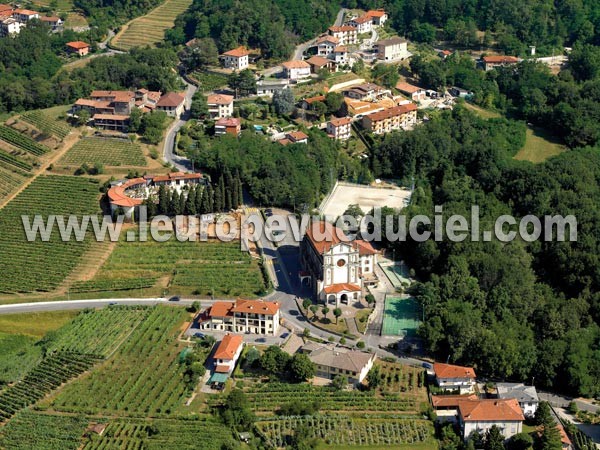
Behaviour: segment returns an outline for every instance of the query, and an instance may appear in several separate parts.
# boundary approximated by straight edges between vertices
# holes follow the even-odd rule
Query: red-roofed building
[[[348,140],[351,136],[351,127],[352,121],[350,117],[344,117],[342,118],[334,118],[327,122],[327,134],[332,138],[338,140]]]
[[[308,140],[308,135],[301,131],[294,131],[292,132],[286,133],[286,137],[291,143],[302,144],[307,144]]]
[[[317,46],[317,56],[328,56],[333,53],[335,47],[339,45],[339,39],[333,36],[329,35],[325,35],[318,38],[316,42]]]
[[[386,12],[382,9],[378,9],[376,10],[369,10],[365,15],[371,18],[373,23],[373,26],[382,26],[387,21],[388,17]]]
[[[125,132],[128,130],[129,122],[129,115],[109,114],[94,114],[92,118],[94,126],[103,129],[107,130]]]
[[[395,88],[404,94],[410,97],[413,101],[417,102],[426,98],[426,90],[422,88],[403,81],[400,81],[396,84]]]
[[[519,63],[520,59],[516,57],[512,56],[483,56],[482,61],[485,71],[488,71],[500,66],[513,65]]]
[[[218,119],[215,123],[215,136],[221,136],[227,134],[237,136],[241,133],[241,119],[233,117],[223,118]]]
[[[14,18],[20,22],[25,23],[33,19],[38,19],[40,18],[40,14],[36,11],[24,9],[15,9],[12,14],[13,18]]]
[[[80,56],[84,56],[88,54],[90,50],[90,45],[82,41],[72,41],[74,42],[70,42],[66,43],[66,49],[68,53],[75,53],[79,55]]]
[[[358,40],[358,35],[357,28],[352,26],[346,25],[341,26],[335,26],[329,27],[328,31],[330,35],[335,37],[339,40],[339,45],[352,45],[357,44]]]
[[[334,61],[330,59],[320,56],[316,55],[309,58],[306,62],[311,66],[311,72],[317,74],[321,69],[325,69],[331,72],[335,72],[337,67]]]
[[[211,94],[213,95],[208,95],[207,100],[208,111],[211,118],[220,118],[231,117],[233,114],[233,109],[234,97],[229,95],[219,94]]]
[[[41,21],[51,27],[52,31],[59,31],[62,27],[63,23],[62,19],[59,18],[61,17],[53,16],[42,16],[40,19]]]
[[[243,46],[241,46],[234,49],[224,53],[219,56],[225,68],[230,69],[241,71],[249,67],[249,56],[250,52]]]
[[[362,120],[362,125],[366,130],[375,134],[383,134],[402,129],[409,129],[417,123],[417,106],[413,103],[407,103],[390,108],[365,116]]]
[[[342,230],[325,221],[319,221],[310,224],[301,243],[301,261],[303,269],[306,274],[301,279],[309,281],[314,288],[315,296],[321,301],[339,306],[340,303],[350,304],[351,301],[359,301],[362,295],[363,277],[373,277],[377,251],[367,242],[360,240],[352,240],[346,236]]]
[[[347,24],[357,29],[358,34],[369,33],[372,31],[372,27],[373,23],[372,17],[365,15],[352,19]]]
[[[308,62],[301,60],[293,60],[282,63],[284,77],[291,80],[297,80],[309,77],[311,73],[311,66]]]
[[[467,440],[473,431],[484,435],[494,425],[499,428],[506,440],[514,435],[522,432],[522,424],[525,418],[516,398],[503,400],[497,399],[479,399],[477,400],[460,400],[458,403],[458,421],[461,431],[463,439]]]
[[[268,302],[261,300],[247,300],[239,299],[234,302],[228,302],[218,301],[200,315],[199,320],[201,329],[206,330],[225,331],[243,333],[266,334],[275,335],[279,327],[280,311],[279,304],[275,302]]]
[[[213,358],[215,368],[215,372],[230,374],[234,370],[236,362],[238,360],[243,348],[243,340],[242,336],[234,334],[226,334],[223,338],[216,349]]]
[[[177,119],[183,114],[185,107],[185,98],[183,95],[173,92],[171,92],[161,96],[159,101],[156,104],[156,109],[163,111],[169,116],[174,117]]]
[[[468,394],[474,392],[476,381],[476,375],[473,368],[449,364],[439,363],[434,363],[434,370],[438,386],[446,391],[456,391],[460,394]]]

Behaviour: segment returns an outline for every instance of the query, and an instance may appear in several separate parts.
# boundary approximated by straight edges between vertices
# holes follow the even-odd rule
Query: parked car
[[[168,301],[172,302],[176,302],[180,301],[180,297],[178,296],[174,296],[170,298],[169,299]]]
[[[433,369],[433,365],[429,363],[425,362],[423,362],[422,365],[423,368],[429,369]]]
[[[198,332],[194,334],[194,337],[200,338],[204,338],[205,336],[205,334]]]

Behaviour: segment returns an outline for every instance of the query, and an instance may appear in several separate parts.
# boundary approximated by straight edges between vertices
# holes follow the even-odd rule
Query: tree
[[[499,427],[494,425],[486,432],[484,442],[484,450],[504,450],[504,437]]]
[[[252,412],[250,411],[246,397],[242,390],[238,389],[233,389],[227,397],[221,412],[225,424],[237,430],[242,431],[250,429],[256,418]]]
[[[533,438],[527,433],[524,432],[513,435],[507,442],[506,445],[506,450],[529,450],[533,443]]]
[[[275,91],[273,95],[272,101],[275,111],[278,115],[285,115],[289,114],[293,111],[295,102],[293,91],[290,89],[284,89],[279,91]]]
[[[371,294],[367,294],[365,297],[365,299],[368,305],[371,306],[375,303],[375,297]]]
[[[256,79],[254,74],[250,69],[246,69],[239,72],[234,72],[229,76],[228,80],[228,84],[231,89],[234,90],[236,98],[240,96],[247,96],[256,92]]]
[[[307,310],[312,304],[312,300],[308,298],[304,298],[302,304],[304,309]]]
[[[213,39],[211,38],[202,38],[200,39],[195,39],[188,48],[187,46],[180,56],[182,63],[187,71],[189,72],[209,66],[218,64],[218,49]]]
[[[282,374],[286,368],[288,364],[290,357],[287,353],[283,352],[278,346],[272,345],[267,348],[262,354],[260,359],[261,367],[268,372],[275,374]]]
[[[334,114],[338,112],[341,108],[344,102],[344,98],[342,94],[337,92],[328,92],[326,95],[325,102],[327,109],[329,113]]]
[[[260,364],[260,352],[255,347],[251,347],[246,354],[245,359],[246,364],[251,367],[255,367],[259,362]]]
[[[312,104],[311,108],[315,113],[315,114],[320,116],[321,115],[326,113],[327,111],[327,105],[321,101],[317,101]]]
[[[87,125],[91,117],[89,111],[86,109],[82,109],[77,112],[77,125],[82,126]]]
[[[539,404],[536,410],[534,418],[536,425],[541,425],[543,426],[549,424],[553,424],[554,420],[552,416],[550,407],[548,402],[542,400]]]
[[[192,98],[192,102],[190,110],[192,117],[197,118],[202,118],[208,114],[208,109],[207,98],[200,92],[196,92]]]
[[[332,382],[332,386],[334,389],[339,391],[345,388],[348,384],[348,380],[346,376],[341,374],[337,374],[333,379]]]
[[[333,311],[333,313],[336,318],[336,323],[337,325],[340,316],[342,316],[342,312],[341,308],[335,308]]]
[[[300,382],[305,381],[313,377],[314,377],[316,369],[314,363],[310,360],[308,356],[302,353],[296,353],[291,359],[289,363],[289,372],[293,380]]]
[[[324,320],[325,319],[327,318],[327,314],[330,312],[330,308],[327,307],[327,306],[323,306],[325,307],[322,307],[321,312],[323,316]]]
[[[311,305],[309,308],[313,315],[313,321],[316,317],[316,314],[318,310],[318,306],[316,305]]]
[[[367,374],[366,379],[369,389],[374,389],[381,385],[383,381],[383,376],[381,373],[379,365],[374,365],[371,369]]]

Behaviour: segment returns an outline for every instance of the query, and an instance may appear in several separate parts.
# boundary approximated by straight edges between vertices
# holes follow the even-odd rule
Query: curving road
[[[163,159],[174,166],[179,171],[192,171],[192,164],[190,160],[184,157],[175,154],[175,139],[179,130],[184,126],[191,117],[190,110],[193,95],[197,92],[197,87],[188,82],[184,79],[181,80],[186,84],[185,97],[185,111],[179,120],[175,121],[169,129],[164,141],[163,154]]]

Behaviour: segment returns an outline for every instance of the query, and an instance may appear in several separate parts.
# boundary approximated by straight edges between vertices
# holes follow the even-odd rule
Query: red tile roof
[[[39,19],[43,22],[56,22],[60,21],[60,18],[55,16],[43,16]]]
[[[395,88],[403,92],[409,93],[411,94],[424,89],[406,82],[399,81],[396,85]]]
[[[74,42],[70,42],[66,43],[66,46],[77,50],[82,49],[88,48],[91,46],[90,45],[82,41],[72,41]]]
[[[126,190],[137,186],[146,185],[147,183],[144,178],[135,178],[129,180],[122,185],[113,187],[108,191],[107,195],[111,203],[123,207],[132,207],[141,205],[144,201],[142,199],[134,198],[129,197],[126,193]]]
[[[162,96],[161,97],[157,104],[158,107],[176,107],[180,105],[185,101],[185,97],[179,94],[174,92],[170,92]]]
[[[499,64],[514,63],[518,63],[519,61],[520,60],[516,57],[512,56],[486,56],[482,58],[485,63]]]
[[[220,373],[228,373],[230,369],[231,368],[227,365],[221,364],[222,365],[217,365],[215,369],[215,372]]]
[[[338,283],[340,284],[335,284],[328,286],[325,287],[324,290],[326,294],[339,293],[344,291],[355,292],[361,291],[361,290],[360,286],[354,284],[346,283]]]
[[[359,255],[363,256],[366,255],[373,255],[378,253],[378,251],[374,249],[370,242],[362,240],[355,240],[353,243],[355,248],[358,248],[359,252]]]
[[[386,109],[382,111],[376,112],[368,116],[367,117],[373,122],[387,119],[393,117],[400,116],[407,113],[411,111],[415,111],[418,109],[414,103],[408,103],[410,104],[405,104]]]
[[[107,114],[95,114],[93,117],[94,120],[107,120],[124,121],[129,119],[128,115]]]
[[[226,302],[216,301],[211,307],[208,312],[208,317],[225,317],[232,316],[232,311],[234,304],[233,302]]]
[[[337,46],[334,48],[334,52],[337,53],[344,53],[348,52],[348,50],[346,46]]]
[[[230,117],[232,118],[222,118],[218,119],[215,123],[216,126],[229,127],[239,127],[241,124],[241,120],[238,118]]]
[[[245,300],[239,299],[235,301],[235,305],[232,310],[232,312],[263,314],[266,315],[275,315],[279,309],[279,304],[276,302],[268,302],[261,300]]]
[[[318,101],[322,102],[325,101],[326,97],[324,95],[320,95],[315,97],[305,98],[303,101],[309,104],[309,105],[313,103]]]
[[[287,133],[286,136],[289,139],[294,142],[303,140],[308,139],[308,135],[301,131],[292,131],[294,132]]]
[[[233,96],[221,94],[212,94],[207,97],[207,102],[208,104],[227,105],[231,104],[233,102],[234,98]]]
[[[382,17],[386,15],[386,14],[385,10],[381,9],[377,9],[379,10],[371,10],[367,11],[366,16],[375,17]]]
[[[350,22],[360,24],[370,22],[372,21],[372,17],[365,15],[362,16],[354,19]]]
[[[113,101],[119,103],[127,103],[131,101],[135,96],[134,92],[129,91],[95,90],[91,92],[90,96],[92,99],[101,98],[109,98]]]
[[[15,14],[28,15],[28,16],[40,14],[36,11],[24,9],[15,9],[14,12]]]
[[[328,42],[336,44],[339,43],[339,39],[333,36],[329,35],[326,35],[319,37],[316,42],[318,44],[320,44],[324,42]]]
[[[241,57],[251,54],[250,53],[244,46],[240,46],[224,53],[223,54],[224,56]]]
[[[310,64],[305,61],[301,60],[291,60],[293,61],[289,61],[282,63],[282,66],[287,69],[308,68],[310,68]]]
[[[459,401],[466,400],[478,400],[477,395],[473,394],[468,395],[438,395],[440,396],[432,395],[432,405],[434,409],[442,407],[447,408],[458,408]]]
[[[327,65],[332,62],[332,61],[326,58],[316,55],[308,59],[306,62],[312,65],[319,66],[317,67],[322,67]]]
[[[344,118],[339,118],[331,119],[330,122],[334,127],[337,127],[350,124],[352,121],[350,117],[342,117]]]
[[[242,336],[233,334],[226,334],[223,338],[216,350],[214,354],[213,358],[216,359],[232,360],[238,350],[243,344],[243,340]]]
[[[455,365],[440,363],[434,363],[434,371],[438,379],[445,379],[466,378],[475,379],[476,375],[473,368]]]
[[[12,12],[13,7],[7,4],[0,4],[0,11],[10,11]]]
[[[462,419],[467,422],[472,421],[522,421],[525,419],[522,411],[516,399],[484,399],[482,400],[465,400],[459,401],[458,408]]]
[[[355,32],[357,31],[355,27],[349,26],[345,25],[347,26],[333,26],[329,27],[329,29],[330,31],[335,33],[340,32]]]

